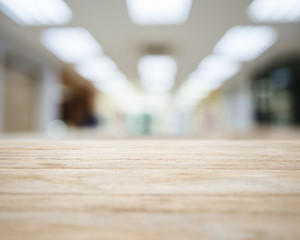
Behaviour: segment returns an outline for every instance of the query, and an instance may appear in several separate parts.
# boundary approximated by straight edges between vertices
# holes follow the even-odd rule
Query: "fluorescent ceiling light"
[[[254,0],[249,6],[247,10],[249,16],[253,21],[258,22],[296,22],[300,21],[300,0]]]
[[[101,52],[102,50],[100,46],[90,33],[86,30],[82,28],[53,28],[43,31],[41,39],[43,44],[47,48],[55,55],[63,61],[65,62],[72,63],[80,62],[97,54]]]
[[[142,25],[173,24],[180,24],[186,21],[189,15],[191,7],[192,0],[127,0],[127,6],[130,18],[134,23]]]
[[[147,55],[140,59],[138,66],[138,71],[140,75],[141,79],[142,86],[147,90],[154,92],[161,92],[170,90],[173,87],[177,70],[177,65],[175,60],[171,56],[163,55]]]
[[[221,39],[216,45],[214,49],[216,53],[222,54],[234,60],[239,61],[252,61],[274,44],[277,38],[277,34],[276,30],[271,27],[267,26],[236,26],[227,31]]]
[[[223,56],[215,55],[211,55],[203,59],[196,70],[190,75],[188,80],[184,82],[177,93],[177,97],[182,103],[179,102],[179,104],[189,108],[195,107],[199,101],[209,95],[210,92],[220,87],[223,81],[234,76],[238,72],[240,71],[241,65],[238,63],[230,60]]]
[[[109,81],[105,81],[93,82],[93,85],[99,90],[105,92],[110,92],[121,87],[127,82],[125,78],[120,78],[116,79],[112,80],[114,81],[107,80]]]
[[[191,79],[209,82],[216,81],[223,81],[232,77],[240,71],[241,67],[240,63],[232,61],[229,59],[223,56],[217,55],[210,55],[203,59],[203,60],[199,65],[197,70],[191,74],[189,78]]]
[[[208,96],[211,91],[202,89],[196,86],[195,87],[195,82],[190,81],[186,81],[179,89],[176,94],[175,99],[177,105],[185,109],[189,109],[195,107],[199,102],[200,101],[207,96]]]
[[[85,78],[91,81],[100,81],[105,80],[108,78],[116,77],[119,72],[115,63],[108,57],[101,55],[100,56],[94,57],[87,60],[81,63],[77,64],[75,68],[78,73]]]
[[[99,55],[99,56],[91,58],[83,62],[76,65],[75,68],[80,75],[88,80],[92,81],[97,88],[102,91],[109,91],[114,88],[118,87],[125,82],[126,78],[124,74],[119,71],[115,63],[108,57],[103,55]]]
[[[212,91],[221,86],[222,82],[217,81],[213,81],[209,79],[203,79],[199,80],[191,79],[187,81],[189,88],[190,89],[194,89],[198,92],[205,92]]]
[[[14,21],[21,25],[60,25],[69,22],[72,16],[72,12],[70,8],[66,4],[63,0],[4,0],[0,0],[0,7],[3,12]]]

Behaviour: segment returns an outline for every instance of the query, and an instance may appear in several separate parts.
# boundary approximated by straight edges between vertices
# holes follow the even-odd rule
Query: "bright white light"
[[[104,92],[108,92],[108,93],[123,86],[123,85],[127,83],[127,82],[125,78],[119,78],[115,79],[106,81],[94,82],[93,81],[93,85],[99,90]]]
[[[147,55],[142,58],[139,62],[138,67],[138,71],[140,75],[141,79],[142,86],[147,90],[154,92],[161,92],[170,90],[174,84],[175,77],[177,70],[177,65],[175,60],[171,56],[163,55]]]
[[[25,0],[27,1],[21,0],[0,0],[0,7],[3,12],[15,22],[21,25],[60,25],[69,22],[72,16],[72,12],[70,8],[66,4],[63,0]]]
[[[203,59],[203,60],[199,65],[197,70],[190,75],[190,79],[194,79],[196,80],[198,79],[202,81],[211,81],[209,82],[215,81],[220,82],[218,81],[223,81],[232,77],[239,72],[241,67],[239,63],[230,60],[225,57],[217,55],[211,55],[207,57]]]
[[[190,109],[196,106],[201,100],[207,96],[208,96],[212,89],[212,87],[205,89],[202,87],[206,85],[204,85],[200,86],[198,82],[194,81],[187,81],[182,84],[182,85],[177,92],[175,96],[176,105],[185,109]]]
[[[137,24],[144,25],[169,24],[180,24],[186,21],[189,15],[191,7],[192,0],[127,0],[127,6],[130,17],[133,22]]]
[[[82,28],[53,28],[45,30],[42,34],[41,40],[45,47],[49,49],[52,53],[65,62],[72,63],[80,62],[97,54],[101,52],[102,50],[100,46],[90,33],[86,30]]]
[[[99,81],[114,77],[115,73],[117,73],[118,72],[117,67],[113,61],[108,57],[101,55],[99,56],[88,59],[85,61],[81,63],[77,64],[75,68],[78,73],[85,78],[91,81]]]
[[[108,57],[103,55],[99,55],[99,56],[91,58],[83,62],[76,65],[75,68],[80,75],[88,80],[92,81],[97,88],[102,91],[109,91],[114,88],[118,87],[126,81],[125,75],[119,71],[115,63]]]
[[[300,21],[300,0],[254,0],[249,6],[247,10],[249,16],[253,21],[258,22],[296,22]]]
[[[143,95],[144,107],[147,111],[164,111],[170,106],[171,100],[171,94],[169,93],[147,93]]]
[[[132,84],[128,81],[127,81],[119,87],[117,88],[111,89],[113,90],[107,93],[109,97],[113,100],[121,112],[125,113],[132,114],[140,113],[142,110],[142,101],[141,97],[136,90]]]
[[[231,61],[225,57],[217,55],[211,55],[203,59],[196,70],[190,75],[188,80],[184,82],[177,93],[178,105],[187,108],[192,108],[196,106],[202,99],[209,95],[209,93],[216,89],[220,87],[223,81],[234,76],[239,71],[241,67],[239,63]]]
[[[214,81],[210,79],[189,79],[187,82],[190,89],[194,89],[198,91],[203,92],[212,91],[221,86],[222,82],[218,81]]]
[[[232,28],[228,31],[226,33],[216,45],[214,49],[216,53],[222,54],[234,60],[239,61],[252,61],[274,44],[277,38],[277,32],[272,27],[266,26],[237,26]]]

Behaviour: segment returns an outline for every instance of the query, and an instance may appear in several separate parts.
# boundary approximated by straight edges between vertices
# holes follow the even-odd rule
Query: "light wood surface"
[[[300,142],[294,141],[207,141],[185,140],[139,140],[75,141],[0,141],[0,240],[35,239],[159,239],[241,239],[245,240],[256,239],[300,239]]]

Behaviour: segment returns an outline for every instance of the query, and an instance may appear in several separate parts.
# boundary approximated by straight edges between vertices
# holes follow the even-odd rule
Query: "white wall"
[[[42,79],[40,83],[38,96],[39,102],[37,112],[37,130],[42,131],[46,130],[48,123],[55,119],[59,118],[59,105],[61,101],[61,97],[62,91],[60,83],[60,75],[58,70],[54,67],[45,65],[43,69]]]
[[[37,66],[40,66],[41,76],[38,80],[37,87],[37,100],[35,104],[34,116],[35,121],[34,131],[44,131],[48,123],[58,117],[58,109],[61,98],[60,81],[60,73],[58,67],[53,65],[42,58],[38,56],[27,51],[19,45],[15,45],[9,42],[5,42],[0,39],[0,106],[0,134],[4,132],[4,126],[5,98],[5,86],[4,61],[5,54],[13,53],[17,56],[23,57]]]
[[[0,41],[0,135],[3,131],[4,123],[4,93],[5,89],[4,82],[3,62],[4,60],[5,50],[3,45]]]

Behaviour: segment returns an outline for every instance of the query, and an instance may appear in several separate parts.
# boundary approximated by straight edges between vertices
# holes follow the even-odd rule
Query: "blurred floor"
[[[20,139],[27,140],[35,140],[39,139],[56,141],[67,140],[87,140],[92,139],[96,140],[107,139],[115,140],[122,139],[157,139],[176,139],[181,140],[179,139],[211,140],[215,139],[226,140],[266,140],[270,139],[279,140],[291,140],[300,141],[300,129],[297,127],[292,128],[290,127],[263,127],[261,128],[256,128],[249,132],[237,132],[235,133],[231,131],[227,132],[218,131],[216,132],[206,132],[191,136],[154,135],[134,135],[125,133],[115,132],[116,133],[102,131],[101,129],[70,129],[63,137],[58,139],[54,139],[46,133],[42,132],[16,133],[10,133],[0,134],[0,139],[5,139],[16,140]]]

